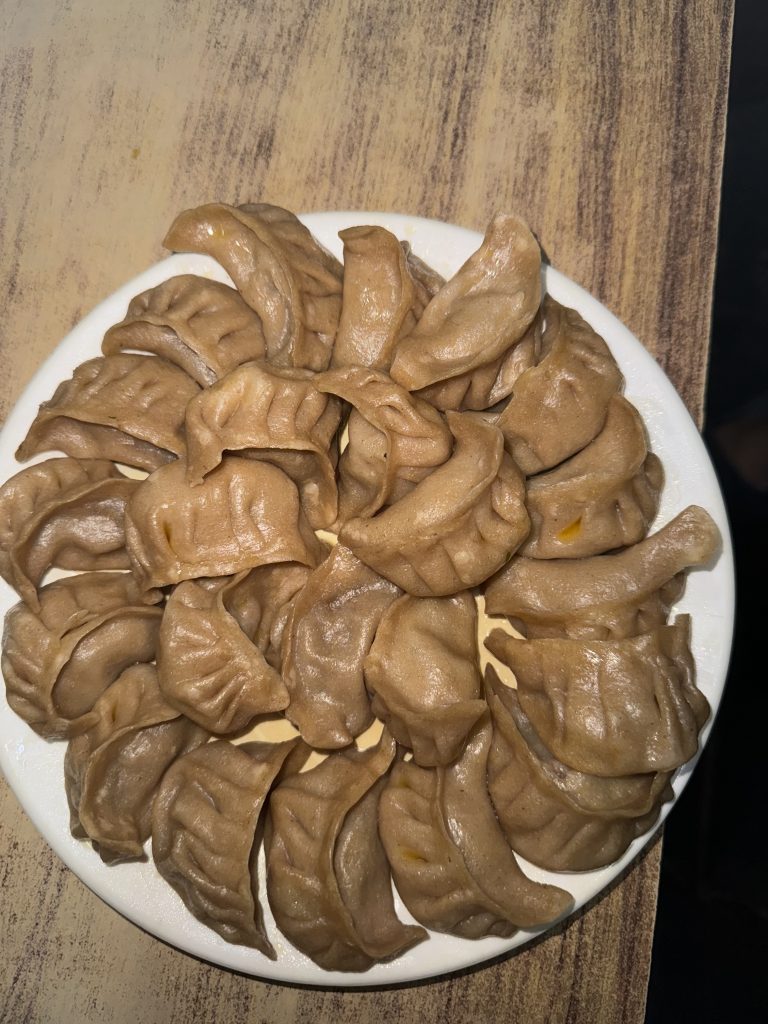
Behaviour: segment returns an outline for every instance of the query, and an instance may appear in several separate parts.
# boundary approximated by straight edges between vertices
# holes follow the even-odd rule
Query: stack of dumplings
[[[194,915],[224,939],[274,959],[281,940],[264,926],[263,895],[284,938],[325,970],[362,971],[442,932],[468,939],[540,928],[570,913],[568,889],[530,879],[517,856],[552,871],[586,871],[613,862],[657,820],[674,772],[694,755],[710,708],[695,684],[688,616],[669,617],[690,568],[710,564],[720,548],[718,529],[705,510],[690,506],[652,534],[664,478],[638,411],[622,396],[623,378],[607,345],[581,317],[542,291],[541,249],[525,223],[511,215],[494,216],[480,247],[447,283],[382,226],[342,230],[342,266],[291,213],[267,204],[212,204],[182,212],[165,237],[168,249],[214,257],[235,287],[191,275],[172,278],[136,297],[104,338],[101,356],[83,362],[41,407],[16,455],[21,460],[51,452],[0,487],[0,573],[22,599],[6,616],[1,660],[9,706],[43,738],[68,741],[64,779],[73,835],[90,841],[106,863],[144,857],[148,839],[156,868]],[[257,742],[253,729],[276,719],[290,740]],[[414,921],[398,919],[391,881]],[[256,866],[263,843],[266,873]]]

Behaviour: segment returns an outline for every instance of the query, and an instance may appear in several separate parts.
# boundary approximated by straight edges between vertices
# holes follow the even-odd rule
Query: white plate
[[[324,986],[352,987],[410,982],[473,965],[525,944],[541,932],[521,931],[510,939],[464,940],[437,934],[390,964],[376,965],[362,975],[323,971],[289,945],[275,927],[261,886],[267,926],[279,957],[274,963],[252,949],[230,945],[191,916],[173,890],[162,881],[150,862],[105,866],[88,843],[71,838],[63,782],[64,743],[46,743],[8,709],[3,690],[0,706],[0,765],[27,814],[57,854],[90,888],[117,911],[160,939],[213,963],[267,979]],[[657,523],[664,523],[689,503],[702,505],[713,515],[723,535],[723,550],[713,570],[691,572],[684,597],[675,609],[693,614],[693,648],[700,686],[715,713],[722,694],[731,644],[734,603],[732,550],[725,510],[714,471],[696,428],[675,389],[649,353],[612,314],[580,287],[551,268],[546,269],[547,288],[561,303],[576,308],[608,342],[626,378],[626,394],[645,418],[653,449],[664,462],[666,482]],[[130,298],[176,274],[195,273],[232,283],[214,260],[198,255],[173,255],[126,284],[89,314],[61,343],[36,374],[9,417],[0,437],[0,481],[19,470],[12,454],[25,435],[40,405],[82,360],[98,355],[105,329],[123,318]],[[415,252],[447,277],[452,274],[481,242],[480,234],[439,222],[393,214],[352,212],[309,214],[302,218],[322,243],[341,257],[338,230],[356,224],[379,223],[411,243]],[[634,841],[623,857],[610,867],[581,874],[555,875],[522,862],[531,877],[558,883],[574,894],[576,910],[611,883],[648,842],[652,832]],[[0,579],[0,614],[15,604],[17,597]],[[673,787],[679,797],[696,759],[677,772]],[[711,718],[700,739],[705,743],[712,725]],[[404,920],[411,919],[398,900],[398,911]]]

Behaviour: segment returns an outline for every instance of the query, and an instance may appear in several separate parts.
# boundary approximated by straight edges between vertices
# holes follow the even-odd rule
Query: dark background
[[[765,663],[768,507],[768,36],[768,0],[737,0],[736,4],[712,338],[704,437],[719,475],[731,521],[737,570],[737,610],[734,649],[725,694],[709,743],[688,786],[665,828],[660,890],[646,1024],[728,1022],[747,1024],[768,1022],[768,847],[763,840],[767,809],[765,736],[768,729],[768,672]]]

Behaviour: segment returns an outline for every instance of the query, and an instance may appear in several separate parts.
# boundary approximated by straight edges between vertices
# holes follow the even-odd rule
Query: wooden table
[[[0,415],[5,416],[38,363],[98,300],[161,256],[160,239],[177,210],[213,199],[272,201],[296,210],[355,209],[395,210],[439,218],[481,230],[494,210],[514,209],[527,217],[554,265],[584,285],[623,319],[664,365],[695,416],[702,412],[718,215],[732,8],[732,0],[602,0],[549,0],[516,4],[479,0],[290,3],[222,0],[0,0],[0,298]],[[455,1022],[485,1020],[632,1022],[644,1018],[661,844],[657,841],[612,890],[558,932],[507,960],[463,975],[415,987],[373,993],[309,991],[264,983],[204,964],[156,941],[106,907],[51,854],[4,785],[0,794],[0,1019],[4,1022],[167,1022]]]

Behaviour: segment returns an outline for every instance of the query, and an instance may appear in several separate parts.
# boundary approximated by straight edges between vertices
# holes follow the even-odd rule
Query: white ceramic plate
[[[8,709],[3,690],[0,700],[0,765],[26,812],[55,852],[95,893],[130,920],[166,942],[213,963],[267,979],[324,986],[354,987],[409,982],[474,965],[527,943],[540,932],[521,931],[510,939],[464,940],[437,934],[390,964],[377,965],[360,975],[323,971],[289,945],[275,927],[261,886],[266,922],[279,959],[274,963],[252,949],[230,945],[191,916],[175,893],[155,871],[151,862],[105,866],[88,843],[71,838],[63,782],[64,743],[46,743]],[[684,597],[675,609],[693,614],[693,649],[698,671],[698,683],[716,713],[722,693],[731,646],[734,600],[732,552],[725,510],[714,471],[696,428],[670,381],[634,336],[594,298],[555,270],[546,268],[547,289],[561,302],[577,309],[608,342],[626,378],[626,395],[642,412],[654,450],[664,462],[666,481],[658,521],[661,525],[688,504],[700,504],[712,514],[723,534],[723,550],[713,570],[691,572]],[[173,255],[126,284],[89,314],[61,343],[36,374],[12,412],[0,437],[0,481],[19,470],[13,456],[41,404],[82,360],[98,355],[105,329],[123,318],[130,298],[176,274],[195,273],[232,283],[214,260],[196,255]],[[411,243],[415,252],[447,277],[480,245],[480,234],[439,222],[393,214],[353,212],[312,214],[301,218],[324,245],[342,257],[337,231],[355,224],[379,223]],[[574,894],[576,910],[611,883],[650,839],[652,832],[633,842],[624,856],[610,867],[581,874],[556,875],[521,862],[532,878],[555,882]],[[15,604],[17,597],[0,579],[0,614]],[[678,797],[693,769],[695,759],[675,774],[674,789]],[[398,910],[403,920],[411,919],[398,900]],[[700,739],[705,743],[712,724],[711,718]]]

